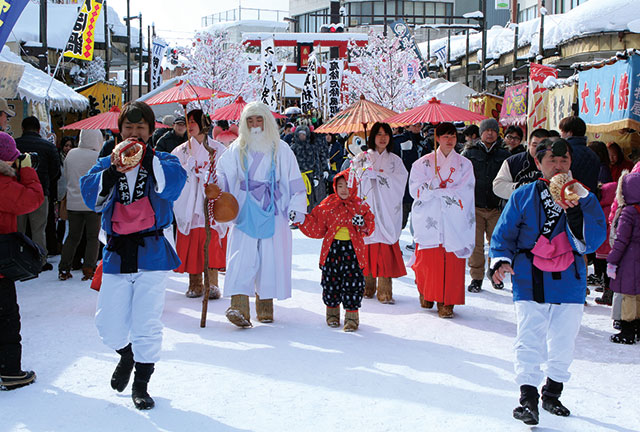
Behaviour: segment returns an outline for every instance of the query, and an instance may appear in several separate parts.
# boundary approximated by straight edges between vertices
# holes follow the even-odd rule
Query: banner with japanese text
[[[114,106],[122,107],[122,89],[120,86],[103,81],[92,83],[92,84],[81,89],[77,89],[78,93],[82,94],[88,98],[90,103],[88,115],[93,116],[98,114],[107,112]]]
[[[2,49],[16,22],[26,6],[29,0],[0,0],[0,50]]]
[[[525,125],[527,118],[527,83],[524,83],[513,86],[506,87],[499,121],[502,126],[516,125]]]
[[[307,70],[301,94],[301,104],[300,106],[303,114],[307,114],[314,108],[318,108],[320,104],[318,91],[317,76],[317,60],[315,54],[312,53],[309,57],[307,66]]]
[[[594,132],[606,132],[625,128],[640,129],[640,56],[634,54],[625,60],[619,60],[614,64],[579,72],[578,96],[579,110],[579,115],[587,124],[589,131]]]
[[[331,59],[328,63],[326,83],[326,88],[327,102],[325,105],[325,113],[324,118],[329,119],[336,115],[340,111],[341,101],[341,90],[343,74],[344,60],[342,59]]]
[[[95,36],[95,27],[102,8],[103,0],[84,0],[81,7],[62,56],[89,61],[93,59]]]
[[[493,118],[498,121],[500,118],[500,114],[502,110],[503,98],[492,94],[487,93],[470,97],[469,100],[469,110],[476,113],[483,115],[489,118]]]
[[[527,130],[532,131],[539,128],[547,128],[548,117],[547,113],[548,99],[549,91],[543,85],[544,80],[549,76],[557,77],[557,71],[555,68],[535,63],[532,63],[530,67],[530,76],[528,94],[528,107]]]
[[[423,79],[428,77],[428,70],[425,63],[419,48],[415,40],[408,27],[402,19],[400,19],[391,23],[390,26],[394,34],[400,39],[401,47],[403,49],[408,49],[414,52],[419,62],[419,67],[418,72],[421,78]]]
[[[151,88],[152,90],[160,86],[162,82],[162,75],[161,77],[162,70],[161,68],[162,64],[162,60],[165,54],[166,50],[168,46],[167,42],[160,38],[154,37],[152,45],[152,53],[151,76]]]
[[[12,99],[17,96],[18,86],[22,77],[25,67],[25,66],[10,62],[0,61],[0,97],[7,99]]]
[[[549,91],[547,112],[548,116],[547,128],[551,130],[559,130],[559,123],[563,118],[574,115],[573,105],[576,101],[577,95],[577,85],[572,85],[553,89]]]
[[[261,101],[273,110],[277,109],[278,102],[276,98],[277,78],[278,78],[277,67],[275,63],[275,51],[273,38],[269,38],[261,42],[261,71],[262,89],[260,99]]]

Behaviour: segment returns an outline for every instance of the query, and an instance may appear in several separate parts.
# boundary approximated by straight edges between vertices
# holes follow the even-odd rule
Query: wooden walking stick
[[[204,291],[200,324],[201,329],[202,328],[206,327],[206,319],[210,289],[209,271],[209,247],[211,239],[211,231],[210,220],[212,220],[215,225],[215,221],[213,218],[213,207],[215,202],[220,195],[214,199],[209,199],[205,193],[204,205],[205,223],[205,228],[206,238],[204,246]],[[210,163],[209,166],[209,173],[207,181],[207,186],[210,180],[212,184],[217,184],[216,165],[216,150],[211,148],[208,144],[208,137],[206,134],[203,143],[204,148],[208,151]]]

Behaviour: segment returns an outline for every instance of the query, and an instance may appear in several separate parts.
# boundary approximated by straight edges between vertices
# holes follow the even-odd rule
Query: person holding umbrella
[[[372,298],[376,291],[378,300],[385,304],[395,304],[392,294],[392,279],[406,275],[406,270],[399,245],[399,239],[402,228],[402,203],[408,172],[401,158],[391,152],[392,131],[389,124],[377,122],[372,127],[367,142],[368,150],[358,155],[353,164],[354,175],[361,177],[359,194],[370,207],[375,217],[376,228],[373,234],[365,238],[365,255],[366,259],[365,282],[365,298]]]
[[[471,255],[475,245],[475,203],[474,192],[475,178],[471,161],[454,151],[457,140],[457,132],[453,123],[440,123],[436,128],[437,150],[418,159],[412,166],[409,179],[409,190],[413,199],[412,213],[416,221],[413,226],[416,250],[412,267],[415,272],[421,306],[430,310],[436,302],[438,314],[441,318],[453,318],[453,306],[465,303],[465,259]]]

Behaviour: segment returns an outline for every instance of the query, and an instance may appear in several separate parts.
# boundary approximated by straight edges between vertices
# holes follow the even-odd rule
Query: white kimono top
[[[443,245],[446,251],[454,253],[459,258],[469,258],[475,246],[475,203],[474,194],[475,180],[472,163],[466,158],[452,150],[447,157],[438,148],[437,153],[437,164],[440,175],[435,173],[435,153],[431,152],[417,160],[412,166],[409,182],[409,191],[414,200],[412,208],[412,217],[415,242],[419,245],[419,249],[428,249]],[[446,182],[446,188],[441,187],[442,182]]]

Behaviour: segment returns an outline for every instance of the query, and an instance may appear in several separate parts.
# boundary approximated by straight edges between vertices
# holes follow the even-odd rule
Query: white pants
[[[101,287],[98,297],[96,316],[96,326],[103,343],[114,350],[120,349],[131,343],[135,361],[142,363],[155,363],[159,360],[162,338],[162,327],[161,317],[164,307],[167,271],[142,271],[137,273],[127,274],[103,274]]]
[[[545,377],[540,365],[545,364],[545,370],[546,376],[558,382],[566,382],[570,379],[569,367],[572,363],[576,338],[580,328],[584,304],[556,304],[538,303],[534,301],[516,301],[515,306],[517,322],[517,334],[514,346],[516,357],[515,368],[517,384],[538,387]]]
[[[252,296],[256,293],[263,299],[271,299],[275,298],[281,300],[291,297],[291,276],[292,236],[287,219],[281,215],[276,215],[275,220],[275,233],[271,238],[263,239],[255,239],[242,232],[234,224],[229,233],[227,248],[227,270],[225,276],[224,293],[226,297],[238,294]]]

